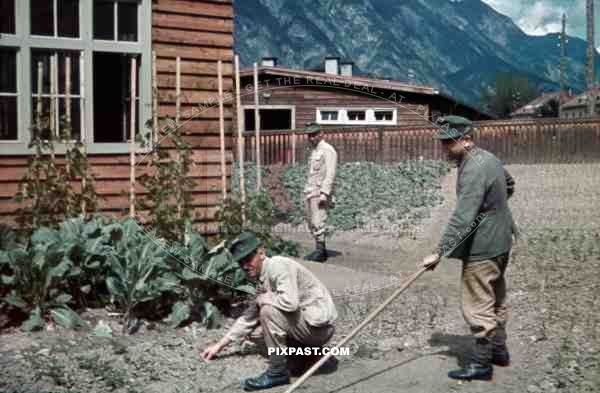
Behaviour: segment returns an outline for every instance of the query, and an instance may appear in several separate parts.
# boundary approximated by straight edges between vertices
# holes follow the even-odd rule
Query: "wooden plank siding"
[[[381,92],[377,95],[352,89],[318,86],[286,85],[275,78],[270,79],[262,77],[260,91],[270,91],[270,97],[266,98],[259,94],[259,105],[295,105],[295,123],[297,128],[302,128],[305,124],[316,120],[316,110],[321,107],[340,108],[391,108],[397,110],[398,125],[427,125],[427,118],[422,115],[429,112],[429,104],[422,99],[417,97],[396,102],[387,99],[394,92]],[[243,89],[241,93],[242,105],[254,105],[253,93],[245,88],[253,82],[245,77],[241,83]],[[341,125],[324,125],[323,128],[337,128]],[[421,110],[417,110],[421,104]],[[402,95],[398,93],[396,97]]]
[[[214,219],[217,204],[222,200],[219,128],[217,61],[223,60],[223,89],[230,94],[233,87],[233,48],[234,16],[232,0],[153,0],[152,5],[152,48],[157,54],[157,80],[159,95],[159,127],[166,125],[166,117],[174,117],[176,113],[176,57],[181,57],[182,127],[184,137],[194,148],[191,176],[198,184],[193,193],[192,207],[194,211],[196,227],[208,235],[214,234],[219,225]],[[101,203],[102,212],[126,214],[129,204],[128,196],[129,184],[129,154],[112,154],[108,155],[90,155],[90,161],[95,178],[97,191],[102,197]],[[20,180],[25,171],[28,156],[0,157],[0,221],[14,222],[16,209],[21,206],[13,200]],[[224,104],[225,128],[226,134],[230,135],[233,125],[233,99]],[[231,188],[232,153],[227,149],[226,163],[227,189]],[[136,168],[136,177],[149,172],[148,162],[153,156],[149,155]],[[173,147],[169,138],[164,138],[160,145],[164,147]],[[136,191],[143,195],[144,190],[138,184]],[[208,100],[213,103],[212,107],[206,108]],[[81,187],[77,181],[74,189]]]

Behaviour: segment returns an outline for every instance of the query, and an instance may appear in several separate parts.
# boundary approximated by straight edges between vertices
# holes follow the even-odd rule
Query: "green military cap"
[[[437,134],[433,136],[434,139],[443,140],[458,139],[469,134],[473,131],[472,123],[469,119],[459,116],[452,115],[443,117],[437,119],[437,122],[440,129]]]
[[[242,232],[237,238],[233,240],[229,247],[229,250],[231,253],[235,262],[241,263],[249,256],[257,250],[261,245],[261,241],[254,233],[250,232]]]
[[[305,127],[304,133],[309,134],[315,134],[320,132],[321,131],[321,127],[318,123],[314,122],[311,122],[306,124],[306,129]]]

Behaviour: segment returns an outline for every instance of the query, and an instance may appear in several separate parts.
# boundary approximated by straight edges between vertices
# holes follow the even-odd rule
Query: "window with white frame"
[[[347,121],[350,122],[358,122],[365,121],[366,119],[366,110],[356,110],[352,109],[354,110],[347,110]]]
[[[85,140],[90,152],[105,153],[127,152],[131,123],[131,80],[134,75],[137,81],[135,100],[137,104],[133,121],[137,132],[151,116],[151,72],[150,68],[151,36],[151,0],[0,0],[0,104],[0,154],[27,154],[32,128],[52,133],[60,139],[67,128],[73,139]]]
[[[75,38],[79,37],[79,0],[30,0],[30,17],[31,35],[58,37],[66,37]]]
[[[137,10],[138,6],[137,2],[133,1],[103,0],[94,0],[94,10],[93,33],[94,39],[114,41],[130,41],[134,42],[138,40],[137,34],[138,26],[138,14]]]
[[[339,113],[339,111],[335,111],[333,110],[331,111],[321,111],[320,114],[320,120],[323,121],[338,121]]]
[[[394,111],[392,110],[375,110],[374,113],[374,120],[377,122],[389,122],[393,121],[394,117]]]
[[[359,108],[317,108],[316,121],[321,124],[356,125],[393,125],[397,124],[397,110],[394,108],[375,108],[371,109]]]
[[[32,103],[33,113],[32,120],[34,128],[44,135],[52,134],[54,139],[62,139],[81,140],[81,124],[82,102],[80,92],[80,51],[64,51],[31,49],[31,71]]]

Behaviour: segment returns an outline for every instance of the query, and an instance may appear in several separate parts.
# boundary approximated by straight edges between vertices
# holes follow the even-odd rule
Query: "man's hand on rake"
[[[422,268],[426,268],[431,271],[435,270],[435,269],[440,261],[441,260],[441,256],[439,254],[435,253],[427,256],[419,263],[419,267]]]

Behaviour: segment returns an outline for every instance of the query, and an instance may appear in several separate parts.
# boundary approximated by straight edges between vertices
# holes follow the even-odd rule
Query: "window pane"
[[[94,3],[94,39],[110,40],[114,40],[114,2],[110,1],[100,1],[96,0]]]
[[[321,114],[321,119],[325,121],[334,121],[338,120],[338,112],[336,111],[322,111]]]
[[[53,0],[31,0],[31,34],[35,35],[54,36],[54,31]]]
[[[16,61],[16,50],[2,49],[0,52],[0,93],[17,93],[17,77],[16,70],[17,72]]]
[[[17,97],[10,97],[0,96],[0,140],[17,140]]]
[[[375,119],[378,121],[392,121],[393,119],[393,112],[391,111],[376,111],[375,114]]]
[[[348,119],[350,120],[357,121],[361,121],[365,120],[366,116],[365,111],[348,111]]]
[[[60,94],[66,94],[66,87],[67,59],[70,59],[71,66],[70,82],[71,86],[70,89],[70,93],[75,95],[79,94],[80,89],[79,56],[79,52],[58,52],[58,90]]]
[[[79,0],[58,0],[57,8],[58,16],[58,36],[65,37],[79,37]]]
[[[0,33],[11,34],[15,34],[15,0],[0,0]]]
[[[70,103],[70,118],[67,117],[66,104],[66,99],[62,98],[64,99],[59,99],[59,109],[60,129],[61,137],[66,138],[67,134],[70,134],[71,140],[79,140],[80,132],[80,123],[81,118],[80,105],[80,98],[71,98]]]
[[[118,35],[119,33],[118,41],[137,41],[137,16],[138,4],[134,2],[131,3],[127,2],[118,2]]]
[[[93,65],[94,71],[94,142],[100,143],[115,142],[125,142],[129,139],[130,109],[130,56],[116,53],[98,53],[94,53]],[[138,56],[138,102],[135,121],[139,126],[139,72],[141,63]],[[106,83],[108,79],[112,83]]]
[[[58,65],[58,94],[66,94],[66,68],[67,58],[71,58],[71,73],[70,77],[71,85],[71,94],[77,95],[80,91],[80,87],[79,52],[40,50],[32,50],[31,55],[31,78],[32,94],[37,94],[38,90],[38,64],[42,64],[42,94],[50,94],[50,62],[51,56],[58,55],[57,67]]]

